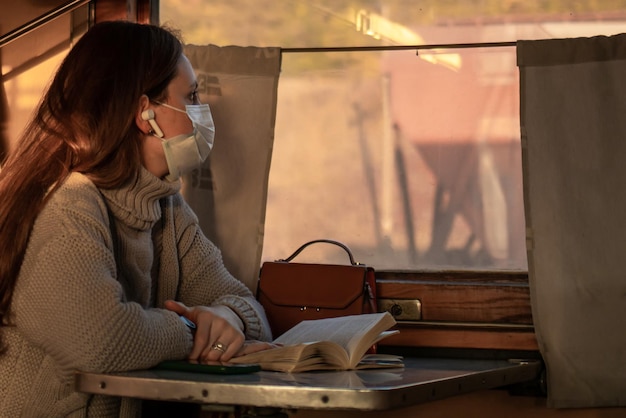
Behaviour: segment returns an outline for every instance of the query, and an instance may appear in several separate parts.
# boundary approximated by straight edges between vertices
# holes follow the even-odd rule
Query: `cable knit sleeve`
[[[55,192],[35,223],[15,291],[12,306],[12,314],[17,328],[31,344],[40,348],[52,357],[64,375],[70,376],[76,369],[101,372],[148,368],[165,359],[185,358],[193,345],[193,337],[175,313],[160,309],[151,309],[126,299],[124,291],[119,282],[106,208],[97,189],[83,176],[73,175],[65,186]]]
[[[172,198],[172,211],[177,232],[177,244],[180,261],[180,283],[178,291],[179,300],[189,306],[200,305],[224,305],[233,310],[244,322],[246,338],[265,341],[272,340],[271,332],[263,309],[249,289],[242,282],[231,275],[227,270],[223,262],[220,250],[209,240],[205,236],[200,229],[196,216],[179,194]],[[163,252],[167,253],[167,236],[163,237]],[[166,230],[163,235],[168,235]]]

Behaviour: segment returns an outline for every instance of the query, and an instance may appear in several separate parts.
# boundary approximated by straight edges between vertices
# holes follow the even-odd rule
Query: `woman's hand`
[[[242,349],[247,350],[244,346],[245,338],[243,331],[243,322],[231,309],[225,306],[206,307],[202,306],[188,307],[177,301],[167,300],[164,307],[185,317],[196,324],[193,347],[188,360],[202,362],[217,361],[226,362],[236,355],[240,355]],[[260,347],[255,346],[248,349],[259,351]]]

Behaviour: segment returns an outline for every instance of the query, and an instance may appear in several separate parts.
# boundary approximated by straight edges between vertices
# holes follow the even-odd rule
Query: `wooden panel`
[[[377,273],[377,292],[379,298],[394,299],[420,299],[422,309],[422,320],[399,324],[400,334],[385,340],[381,345],[415,347],[433,347],[508,350],[529,350],[536,351],[538,347],[533,328],[527,273],[491,272],[403,272],[382,271]]]
[[[498,330],[466,328],[460,327],[451,328],[446,326],[439,327],[401,326],[399,334],[389,337],[379,343],[382,346],[397,346],[427,348],[439,348],[480,349],[537,351],[538,347],[534,332],[530,330]]]
[[[127,0],[96,0],[94,9],[95,15],[95,22],[98,23],[103,21],[118,20],[130,20],[128,15],[127,4]]]
[[[422,320],[427,321],[483,322],[519,324],[532,324],[529,289],[525,276],[513,275],[495,275],[491,273],[459,273],[458,274],[377,272],[377,290],[379,298],[420,299],[422,307]]]
[[[104,21],[115,20],[125,20],[142,23],[149,23],[152,11],[151,8],[154,4],[149,0],[95,0],[95,19],[96,23]]]

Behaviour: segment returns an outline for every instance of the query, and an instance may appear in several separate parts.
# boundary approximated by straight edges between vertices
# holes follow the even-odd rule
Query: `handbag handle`
[[[300,247],[291,255],[285,259],[281,259],[276,261],[283,262],[289,262],[293,259],[302,251],[308,246],[315,243],[327,243],[336,245],[344,249],[348,255],[349,259],[351,265],[360,265],[360,263],[355,262],[353,255],[349,248],[344,244],[340,242],[334,240],[326,239],[320,239],[314,240],[308,242],[304,244]]]

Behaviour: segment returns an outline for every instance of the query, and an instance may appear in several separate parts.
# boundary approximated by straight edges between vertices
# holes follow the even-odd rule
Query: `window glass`
[[[519,123],[519,87],[514,46],[486,47],[483,43],[505,43],[517,40],[617,34],[622,31],[626,17],[626,1],[496,1],[386,0],[374,1],[306,0],[224,1],[159,0],[161,22],[181,29],[186,42],[197,44],[276,46],[284,47],[278,93],[275,139],[270,178],[263,260],[285,258],[306,241],[321,238],[336,239],[350,245],[357,259],[382,269],[415,270],[436,269],[526,270],[525,239]],[[328,261],[345,261],[332,247],[321,257]],[[418,52],[398,46],[433,45]]]
[[[67,2],[57,1],[45,2],[11,2],[11,13],[0,13],[0,36],[3,41],[0,50],[0,152],[4,152],[13,146],[40,100],[44,90],[47,86],[61,61],[67,53],[73,40],[87,29],[89,18],[89,6],[86,5],[41,24],[32,26],[30,30],[17,37],[13,36],[15,31],[28,23],[48,14],[51,10]]]

